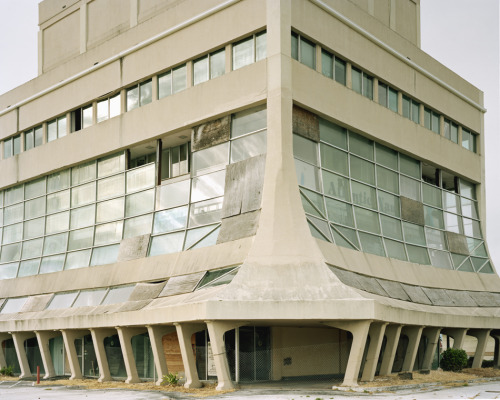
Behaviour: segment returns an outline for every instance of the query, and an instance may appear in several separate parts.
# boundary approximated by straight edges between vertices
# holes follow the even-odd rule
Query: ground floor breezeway
[[[452,338],[453,347],[462,349],[466,336],[476,337],[473,366],[480,366],[485,354],[487,341],[494,341],[495,364],[499,365],[499,331],[486,329],[448,328],[400,325],[376,321],[331,321],[303,326],[296,324],[282,324],[252,325],[247,322],[209,321],[201,323],[180,323],[172,325],[158,325],[70,330],[1,333],[0,367],[11,366],[20,377],[33,376],[39,366],[43,378],[68,375],[72,378],[93,377],[103,381],[118,379],[131,383],[149,379],[159,383],[167,373],[178,374],[187,387],[200,387],[201,381],[217,380],[219,389],[231,388],[236,383],[272,381],[290,382],[318,380],[350,386],[356,385],[358,380],[371,381],[377,375],[387,375],[393,372],[408,371],[437,368],[439,360],[440,339],[444,334]]]

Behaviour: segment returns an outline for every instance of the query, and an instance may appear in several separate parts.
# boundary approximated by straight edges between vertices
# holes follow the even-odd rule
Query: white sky
[[[500,209],[498,205],[500,197],[500,168],[499,105],[499,21],[500,17],[499,0],[421,0],[421,45],[423,50],[479,88],[485,93],[485,106],[488,110],[485,117],[486,178],[487,202],[487,232],[489,248],[494,263],[500,273]],[[0,68],[0,94],[12,89],[37,76],[37,64],[38,0],[0,0]]]

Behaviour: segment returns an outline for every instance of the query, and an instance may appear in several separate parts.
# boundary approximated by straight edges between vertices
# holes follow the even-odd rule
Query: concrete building
[[[0,96],[0,208],[2,236],[0,258],[0,366],[13,365],[21,377],[31,376],[40,364],[46,378],[61,375],[98,377],[100,381],[125,377],[127,382],[160,378],[168,372],[181,372],[187,387],[198,387],[201,380],[217,379],[219,389],[231,388],[235,382],[320,377],[348,385],[393,372],[430,368],[440,333],[452,336],[454,347],[461,347],[466,335],[477,337],[474,366],[480,365],[488,340],[495,340],[498,355],[500,285],[484,239],[484,111],[481,92],[419,49],[419,0],[44,0],[39,5],[39,77]]]

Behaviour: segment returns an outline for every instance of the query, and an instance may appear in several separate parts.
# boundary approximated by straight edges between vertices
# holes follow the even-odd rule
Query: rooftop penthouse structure
[[[440,333],[452,337],[454,347],[462,347],[466,334],[478,338],[473,367],[481,364],[487,342],[493,336],[499,353],[500,280],[490,259],[482,225],[485,221],[483,93],[420,50],[420,0],[43,0],[39,5],[39,76],[0,97],[0,366],[12,365],[22,378],[32,375],[40,365],[46,378],[61,375],[98,377],[100,381],[123,378],[132,383],[182,371],[186,387],[199,387],[203,380],[218,380],[218,389],[229,389],[239,382],[319,377],[349,386],[392,372],[431,368]]]

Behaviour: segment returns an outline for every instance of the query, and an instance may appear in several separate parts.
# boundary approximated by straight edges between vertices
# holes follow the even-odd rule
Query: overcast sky
[[[500,181],[499,173],[500,169],[499,105],[499,21],[500,17],[499,0],[421,0],[421,44],[423,50],[485,92],[485,106],[488,110],[485,117],[486,147],[487,231],[490,252],[497,269],[500,272]],[[0,0],[0,78],[0,94],[5,92],[37,76],[37,64],[38,0]]]

